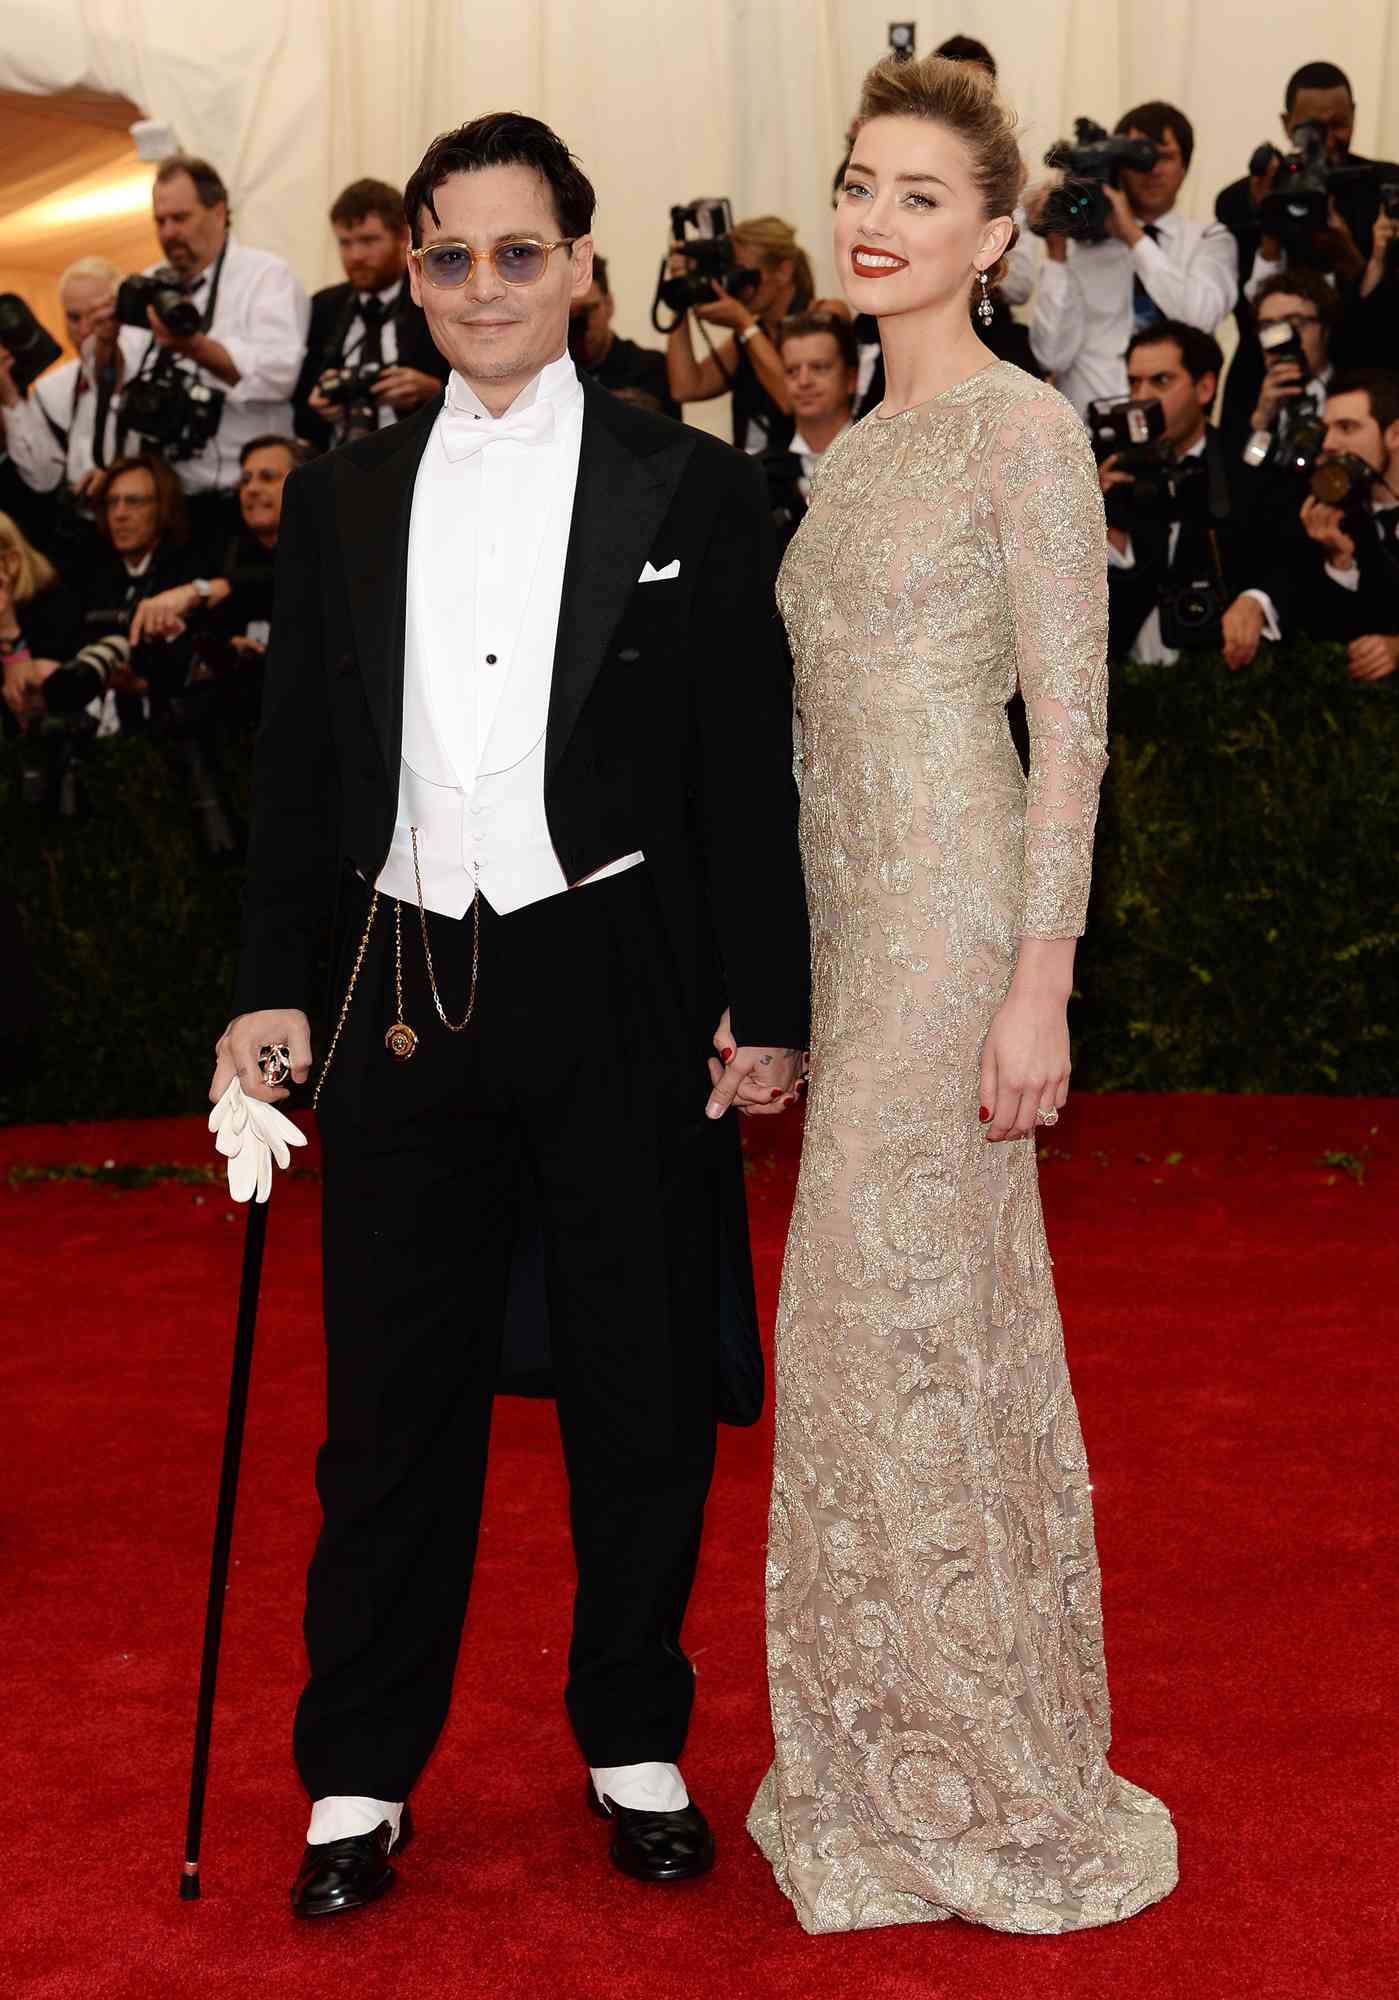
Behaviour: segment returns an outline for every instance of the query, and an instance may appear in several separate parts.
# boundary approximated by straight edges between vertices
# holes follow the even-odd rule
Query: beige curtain
[[[598,241],[611,258],[621,331],[643,337],[670,204],[701,194],[730,194],[739,213],[779,211],[797,224],[825,288],[831,285],[829,187],[863,70],[883,52],[891,0],[476,0],[25,0],[0,0],[0,87],[43,93],[83,86],[125,95],[219,165],[233,191],[241,235],[286,255],[311,287],[337,275],[325,210],[341,185],[364,172],[402,181],[433,133],[491,107],[536,112],[566,136],[599,188]],[[1010,0],[947,0],[917,11],[920,50],[956,30],[981,36],[999,57],[1004,95],[1019,109],[1030,162],[1082,112],[1109,124],[1130,104],[1159,95],[1179,104],[1196,124],[1198,150],[1185,195],[1190,213],[1208,214],[1217,188],[1238,175],[1257,141],[1275,136],[1285,77],[1303,60],[1336,60],[1356,84],[1358,151],[1395,156],[1399,143],[1399,0],[1355,0],[1333,12],[1292,0]],[[0,130],[0,184],[23,170]]]

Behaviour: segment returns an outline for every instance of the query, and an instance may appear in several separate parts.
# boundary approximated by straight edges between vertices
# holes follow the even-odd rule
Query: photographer
[[[815,292],[810,264],[789,223],[769,215],[734,225],[730,239],[736,266],[757,273],[757,281],[746,298],[735,297],[714,282],[712,303],[692,307],[668,335],[667,364],[671,397],[680,405],[732,393],[732,442],[752,454],[788,444],[794,427],[777,341],[781,320],[808,307]],[[695,357],[690,316],[703,324],[726,328],[733,336],[700,361]],[[675,243],[668,265],[669,276],[683,276],[687,270],[684,245]]]
[[[787,447],[766,451],[761,459],[780,547],[785,549],[806,513],[812,477],[822,455],[850,425],[859,372],[859,354],[854,328],[848,312],[810,312],[785,319],[778,333],[779,349],[796,428]]]
[[[413,412],[439,394],[451,370],[430,337],[424,315],[412,298],[406,275],[410,234],[399,189],[377,179],[361,179],[346,187],[328,213],[347,281],[316,292],[311,301],[307,351],[293,398],[296,433],[323,451],[371,428],[381,428]]]
[[[1237,256],[1230,233],[1218,223],[1204,225],[1177,214],[1175,203],[1193,154],[1194,130],[1182,111],[1157,101],[1126,112],[1116,127],[1116,136],[1151,142],[1156,161],[1148,168],[1119,167],[1102,188],[1104,236],[1099,240],[1074,240],[1052,227],[1044,231],[1044,255],[1030,328],[1031,347],[1041,366],[1054,372],[1056,385],[1083,414],[1092,400],[1126,393],[1125,350],[1134,331],[1167,318],[1211,333],[1234,305],[1237,289]],[[1029,226],[1043,231],[1047,200],[1052,214],[1056,190],[1038,188],[1025,202]]]
[[[615,303],[610,289],[607,260],[595,250],[592,265],[592,282],[587,292],[570,307],[568,349],[577,367],[617,397],[679,421],[682,412],[670,393],[666,355],[615,334],[613,327]]]
[[[25,395],[16,384],[10,351],[0,343],[0,411],[6,447],[20,476],[33,491],[47,493],[64,486],[77,500],[90,500],[104,465],[115,457],[120,388],[138,365],[147,342],[135,329],[118,327],[114,306],[121,273],[103,258],[85,257],[68,266],[59,280],[59,292],[68,338],[78,357],[44,372]]]
[[[1214,337],[1182,322],[1165,321],[1134,334],[1125,360],[1130,398],[1143,410],[1159,406],[1152,443],[1113,452],[1101,461],[1099,475],[1108,515],[1110,654],[1151,664],[1174,665],[1184,652],[1224,650],[1231,664],[1243,664],[1234,611],[1242,599],[1248,606],[1247,628],[1258,622],[1249,659],[1261,636],[1280,637],[1271,591],[1274,579],[1261,573],[1253,536],[1240,508],[1230,457],[1208,421],[1224,359]]]
[[[1310,622],[1318,637],[1349,640],[1349,669],[1353,678],[1372,681],[1390,677],[1399,663],[1399,373],[1375,371],[1338,376],[1326,400],[1323,454],[1313,476],[1313,491],[1302,505],[1301,520],[1319,568],[1311,577]]]
[[[292,431],[290,400],[303,360],[309,308],[300,284],[280,257],[241,244],[230,233],[228,193],[216,170],[203,160],[173,155],[158,167],[153,190],[153,216],[166,267],[154,267],[137,291],[136,306],[149,331],[138,382],[129,383],[123,401],[123,430],[145,438],[174,465],[190,505],[191,530],[204,548],[220,548],[232,525],[241,447],[257,435]],[[118,309],[126,317],[129,280],[119,294]],[[168,323],[172,311],[181,327],[193,321],[190,331],[173,331]],[[160,307],[148,297],[155,279]],[[173,274],[170,283],[160,284],[162,268]]]
[[[1241,430],[1225,424],[1233,448],[1242,452],[1246,464],[1265,477],[1272,476],[1294,448],[1307,452],[1306,434],[1321,425],[1328,385],[1334,372],[1329,347],[1342,310],[1335,289],[1318,273],[1300,268],[1266,278],[1253,300],[1254,329],[1262,365],[1256,397]]]
[[[22,720],[34,710],[42,682],[77,649],[81,628],[81,610],[75,594],[63,585],[46,557],[33,547],[10,516],[0,512],[0,665],[3,669],[3,698],[9,715]]]

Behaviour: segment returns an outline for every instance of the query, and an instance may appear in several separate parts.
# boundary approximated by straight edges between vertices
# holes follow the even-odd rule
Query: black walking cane
[[[200,1898],[199,1858],[222,1623],[251,1367],[252,1353],[269,1204],[254,1198],[249,1203],[222,1463],[213,1540],[189,1794],[185,1854],[178,1892],[183,1901]]]

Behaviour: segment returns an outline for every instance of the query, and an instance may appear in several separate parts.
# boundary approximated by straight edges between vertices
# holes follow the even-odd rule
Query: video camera
[[[318,378],[318,388],[322,397],[336,407],[335,436],[337,444],[372,434],[379,428],[380,405],[372,394],[373,386],[383,372],[383,364],[373,361],[347,365],[339,364],[325,368]]]
[[[10,354],[12,362],[12,378],[17,389],[24,394],[34,380],[59,358],[62,350],[22,298],[15,293],[2,293],[0,297],[0,342]]]
[[[1275,181],[1260,203],[1259,218],[1263,234],[1276,237],[1287,249],[1305,248],[1328,226],[1330,201],[1337,190],[1369,181],[1374,176],[1372,166],[1338,166],[1328,163],[1326,126],[1310,120],[1299,123],[1291,133],[1295,150],[1285,155],[1267,141],[1255,149],[1248,162],[1249,177],[1258,178],[1276,164]]]
[[[1075,141],[1059,140],[1044,155],[1045,164],[1065,175],[1062,183],[1050,190],[1038,220],[1031,226],[1037,235],[1061,234],[1074,241],[1087,244],[1105,241],[1110,208],[1104,189],[1119,186],[1121,170],[1150,171],[1158,157],[1158,148],[1150,138],[1108,134],[1105,128],[1083,117],[1075,120]]]
[[[662,262],[651,312],[652,325],[658,333],[669,334],[691,308],[712,303],[715,285],[733,298],[751,298],[762,282],[762,271],[737,264],[732,243],[733,219],[731,202],[725,198],[698,198],[690,204],[671,208],[671,239],[687,268],[681,273],[667,277],[667,259]],[[659,315],[662,304],[674,315],[669,325],[663,324]]]
[[[116,316],[119,324],[142,329],[149,329],[148,311],[152,309],[165,328],[177,338],[188,338],[202,330],[203,314],[190,297],[194,286],[170,266],[163,266],[151,273],[129,275],[119,286],[116,299]]]

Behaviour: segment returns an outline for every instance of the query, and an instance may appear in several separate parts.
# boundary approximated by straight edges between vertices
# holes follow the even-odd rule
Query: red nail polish
[[[735,1052],[734,1048],[723,1048],[720,1052],[723,1062],[728,1063],[733,1059]]]
[[[979,1120],[984,1123],[989,1121],[991,1114],[988,1108],[983,1105],[979,1107],[978,1114]]]
[[[770,1091],[770,1100],[776,1101],[783,1093],[778,1089],[775,1088]]]

